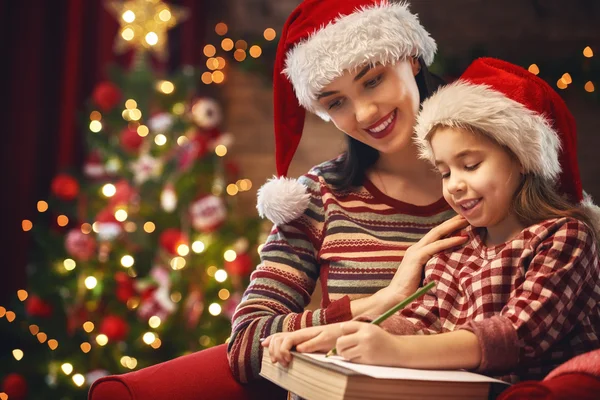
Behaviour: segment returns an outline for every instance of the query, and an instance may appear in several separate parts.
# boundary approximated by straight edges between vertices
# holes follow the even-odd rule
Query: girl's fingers
[[[463,217],[458,215],[431,229],[420,241],[420,243],[425,245],[431,243],[440,239],[454,232],[459,229],[466,227],[468,225],[468,221]]]

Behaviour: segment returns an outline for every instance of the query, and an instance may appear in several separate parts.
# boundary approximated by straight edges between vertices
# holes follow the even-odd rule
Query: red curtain
[[[79,167],[85,155],[81,128],[78,123],[85,99],[89,97],[94,85],[104,78],[105,67],[111,62],[125,63],[128,57],[115,57],[112,50],[113,40],[118,31],[118,24],[114,17],[105,9],[101,0],[74,0],[52,1],[21,0],[0,2],[0,53],[2,57],[0,64],[0,78],[4,83],[0,88],[5,99],[0,108],[0,168],[1,182],[0,209],[2,213],[1,236],[2,250],[0,264],[0,305],[26,285],[26,267],[31,237],[21,229],[22,219],[36,220],[36,201],[46,198],[52,177],[62,170]],[[175,69],[184,64],[199,65],[204,38],[206,9],[204,1],[180,0],[167,3],[188,7],[190,18],[170,32],[169,45],[173,49],[168,64],[168,69]]]

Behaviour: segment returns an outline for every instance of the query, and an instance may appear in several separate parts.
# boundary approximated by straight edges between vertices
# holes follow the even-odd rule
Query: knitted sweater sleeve
[[[304,311],[305,306],[309,303],[320,272],[318,254],[322,241],[325,216],[322,198],[325,184],[319,176],[312,171],[299,179],[306,186],[311,197],[309,206],[301,217],[287,224],[274,226],[261,252],[261,262],[251,276],[251,281],[242,298],[233,316],[231,337],[228,346],[228,358],[233,375],[241,382],[247,382],[258,377],[260,371],[262,352],[259,339],[277,332],[293,331],[301,328],[320,325],[351,319],[350,301],[347,296],[331,303],[327,307],[311,311]]]

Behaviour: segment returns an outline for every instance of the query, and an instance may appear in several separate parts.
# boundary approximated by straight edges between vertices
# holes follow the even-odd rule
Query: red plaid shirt
[[[431,334],[466,329],[476,334],[482,349],[482,361],[477,371],[494,374],[509,374],[501,378],[514,382],[523,379],[540,379],[557,366],[575,355],[600,347],[600,266],[597,245],[589,228],[579,220],[568,218],[548,220],[525,229],[511,241],[497,246],[485,247],[477,228],[469,227],[465,229],[472,239],[459,250],[440,253],[430,260],[425,268],[425,282],[437,281],[436,289],[413,303],[398,315],[385,322],[383,328],[398,334]]]

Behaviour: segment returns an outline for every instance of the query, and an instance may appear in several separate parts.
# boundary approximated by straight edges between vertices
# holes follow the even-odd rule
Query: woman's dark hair
[[[348,147],[346,151],[336,162],[336,178],[332,179],[332,184],[339,189],[347,189],[354,186],[362,186],[367,169],[371,167],[379,158],[379,151],[359,141],[347,136]],[[421,103],[445,83],[441,78],[431,73],[421,57],[418,60],[420,67],[420,71],[415,77],[419,92]]]

